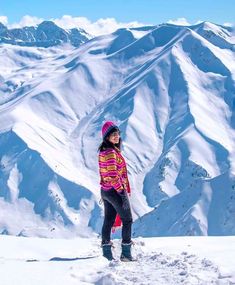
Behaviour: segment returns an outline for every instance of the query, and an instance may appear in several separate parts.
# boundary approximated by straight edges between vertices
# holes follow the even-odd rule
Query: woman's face
[[[116,132],[111,133],[108,138],[109,141],[113,144],[118,144],[120,139],[120,132],[118,131],[114,131]]]

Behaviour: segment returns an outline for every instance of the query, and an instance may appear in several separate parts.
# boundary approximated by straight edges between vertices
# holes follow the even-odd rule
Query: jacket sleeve
[[[112,187],[118,192],[122,191],[123,189],[123,187],[120,176],[117,169],[117,155],[114,149],[109,151],[106,151],[106,153],[102,155],[101,153],[99,156],[99,162],[100,172],[101,178],[103,182],[108,184]]]

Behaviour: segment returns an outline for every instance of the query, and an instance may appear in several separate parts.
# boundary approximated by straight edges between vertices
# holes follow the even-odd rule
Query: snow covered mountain
[[[67,31],[59,27],[52,21],[44,21],[34,28],[34,26],[28,27],[9,29],[0,22],[0,44],[5,43],[23,46],[49,47],[59,45],[63,43],[69,43],[76,47],[80,46],[82,44],[92,37],[82,29],[78,29],[74,28]]]
[[[0,45],[0,207],[0,228],[2,233],[31,236],[87,236],[100,231],[102,219],[102,207],[99,203],[99,181],[97,161],[97,149],[101,139],[101,126],[105,120],[114,120],[120,125],[123,139],[123,153],[128,163],[132,193],[131,199],[135,221],[134,236],[221,235],[235,235],[235,229],[235,66],[234,29],[205,22],[197,25],[185,27],[167,24],[133,29],[121,29],[111,34],[91,39],[76,49],[69,47],[28,47],[5,44]]]

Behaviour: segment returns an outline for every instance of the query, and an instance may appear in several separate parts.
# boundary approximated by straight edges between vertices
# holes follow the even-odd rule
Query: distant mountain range
[[[47,47],[56,46],[65,43],[69,43],[74,46],[77,47],[86,42],[86,41],[92,37],[83,30],[84,29],[80,29],[74,28],[69,30],[65,30],[57,26],[54,22],[50,21],[44,21],[37,26],[9,29],[0,22],[0,44],[5,43],[23,46],[28,46]]]
[[[18,30],[23,43],[36,46],[18,46],[18,40],[12,36],[13,45],[1,43],[0,51],[0,233],[31,236],[89,236],[93,233],[100,233],[103,211],[99,203],[100,193],[97,157],[97,149],[101,141],[101,127],[105,120],[114,120],[120,127],[123,140],[123,154],[127,161],[132,192],[131,201],[135,222],[133,227],[135,236],[219,235],[235,235],[235,45],[233,28],[218,25],[206,22],[191,26],[181,26],[168,24],[132,29],[120,29],[111,34],[95,37],[75,48],[71,45],[53,45],[68,41],[69,33],[48,22],[44,22],[36,28]],[[1,35],[10,32],[1,26]]]

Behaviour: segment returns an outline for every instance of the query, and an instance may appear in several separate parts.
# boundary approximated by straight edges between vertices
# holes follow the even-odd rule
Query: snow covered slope
[[[123,153],[127,160],[132,190],[131,199],[135,221],[134,236],[199,235],[235,235],[235,130],[235,74],[234,33],[232,29],[205,22],[195,26],[187,27],[165,24],[159,26],[134,29],[120,29],[112,34],[94,38],[74,50],[70,46],[47,48],[14,46],[5,44],[0,46],[0,79],[0,197],[1,209],[0,224],[1,232],[17,235],[56,236],[91,235],[92,231],[99,232],[102,220],[102,208],[99,204],[99,180],[97,164],[97,149],[101,139],[100,129],[105,120],[115,120],[121,129],[123,140]]]
[[[110,262],[101,256],[100,242],[97,238],[91,239],[78,238],[72,239],[59,239],[29,238],[5,236],[0,236],[0,245],[1,249],[0,256],[0,276],[1,284],[10,285],[20,284],[31,285],[31,284],[38,285],[42,284],[46,285],[55,284],[62,285],[89,284],[102,285],[106,284],[115,285],[131,285],[135,284],[150,285],[154,284],[165,285],[175,285],[179,284],[202,285],[216,284],[221,285],[230,285],[235,284],[235,264],[234,260],[235,250],[235,237],[175,237],[153,238],[141,238],[135,239],[135,245],[132,250],[133,254],[138,260],[130,263],[120,262],[119,258],[120,254],[120,241],[114,240],[115,247],[113,250],[115,261]]]

